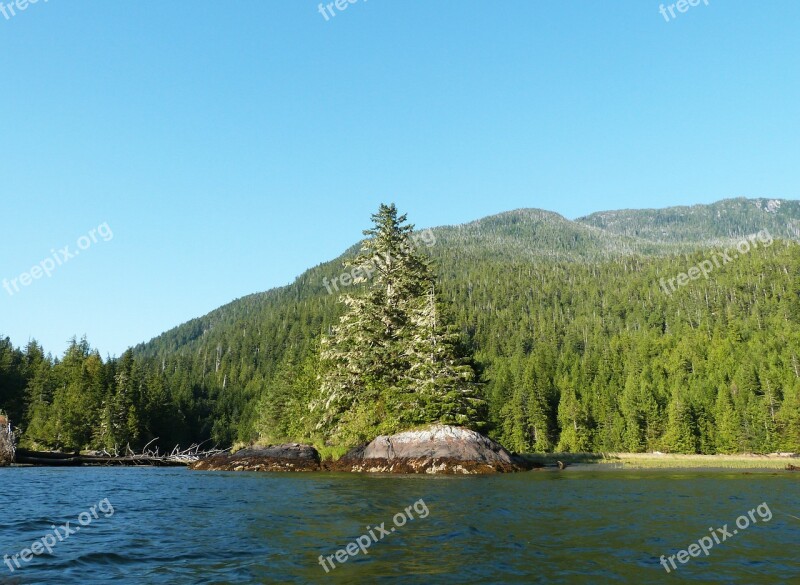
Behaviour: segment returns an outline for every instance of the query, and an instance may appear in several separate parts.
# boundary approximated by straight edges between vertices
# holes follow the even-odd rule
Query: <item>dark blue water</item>
[[[8,555],[15,572],[0,564],[0,583],[140,583],[144,584],[249,583],[672,583],[679,579],[702,583],[800,583],[798,552],[800,517],[800,474],[723,472],[597,471],[536,472],[492,477],[443,477],[189,472],[183,469],[68,469],[0,468],[0,555]],[[691,558],[668,575],[659,562],[660,555],[672,555],[726,524],[732,534],[737,517],[765,502],[773,517],[768,521],[756,512],[754,522],[698,558]],[[326,573],[317,557],[332,555],[373,528],[383,523],[389,535],[370,543],[366,556],[360,552]],[[36,541],[54,534],[52,525],[64,539],[45,551],[17,570],[11,557]],[[414,519],[397,528],[392,519],[408,507]],[[60,525],[81,529],[65,537]]]

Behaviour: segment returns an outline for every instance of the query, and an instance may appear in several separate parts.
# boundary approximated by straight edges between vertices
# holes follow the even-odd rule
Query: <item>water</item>
[[[567,471],[526,473],[489,477],[374,476],[350,474],[274,474],[191,472],[184,469],[132,468],[79,469],[13,468],[0,470],[0,555],[13,555],[46,536],[65,523],[82,528],[13,573],[0,564],[0,583],[95,583],[190,584],[213,583],[571,583],[666,583],[681,579],[702,583],[800,583],[796,549],[800,534],[800,518],[799,475],[782,472]],[[737,517],[765,502],[773,516],[769,522],[754,513],[757,522],[689,561],[668,575],[659,562],[660,555],[671,555],[726,524],[732,533]],[[388,532],[395,515],[409,506],[413,519],[369,547],[367,556],[361,553],[326,573],[317,558],[334,554],[371,528],[384,522]]]

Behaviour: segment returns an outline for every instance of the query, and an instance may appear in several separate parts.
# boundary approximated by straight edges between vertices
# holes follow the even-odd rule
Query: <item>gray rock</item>
[[[375,472],[467,474],[478,474],[517,471],[525,469],[506,449],[494,441],[474,431],[465,428],[443,425],[433,425],[423,429],[403,432],[392,436],[379,436],[367,445],[351,450],[331,468],[338,470]]]

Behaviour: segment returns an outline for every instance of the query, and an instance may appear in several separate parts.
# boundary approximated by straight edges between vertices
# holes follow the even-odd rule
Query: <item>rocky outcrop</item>
[[[442,425],[433,425],[422,429],[404,432],[390,436],[379,436],[371,442],[350,451],[339,460],[321,462],[319,453],[314,447],[295,443],[266,447],[250,447],[231,454],[216,455],[191,464],[189,469],[229,471],[327,471],[430,474],[485,474],[521,471],[532,467],[511,454],[499,444],[476,432],[465,428]]]
[[[326,468],[339,471],[390,473],[462,474],[484,474],[520,471],[529,467],[514,457],[501,445],[474,431],[464,428],[442,425],[434,425],[423,429],[404,432],[390,436],[379,436],[370,443],[352,450],[335,462],[325,464]]]
[[[256,446],[243,449],[232,454],[226,454],[216,455],[190,464],[189,468],[195,470],[234,471],[282,471],[286,472],[305,471],[320,471],[320,456],[318,452],[313,446],[294,443],[265,447]]]

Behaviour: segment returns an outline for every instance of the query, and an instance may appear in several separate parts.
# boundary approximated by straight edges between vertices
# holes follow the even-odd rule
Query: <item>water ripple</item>
[[[211,584],[292,583],[538,583],[660,583],[674,578],[699,583],[765,584],[800,582],[795,553],[800,524],[786,515],[800,509],[794,477],[778,474],[570,471],[563,473],[532,473],[493,477],[366,476],[346,474],[193,473],[182,469],[49,469],[15,468],[1,470],[0,555],[14,555],[61,524],[108,497],[114,506],[113,516],[101,517],[53,549],[53,554],[36,557],[12,575],[7,571],[0,579],[19,578],[21,583]],[[661,555],[674,555],[707,534],[709,527],[733,526],[737,517],[767,500],[775,513],[773,521],[756,523],[711,550],[709,556],[692,558],[668,576],[660,564]],[[332,555],[381,522],[391,529],[394,516],[422,498],[430,514],[425,518],[417,517],[379,541],[326,574],[317,558]]]

